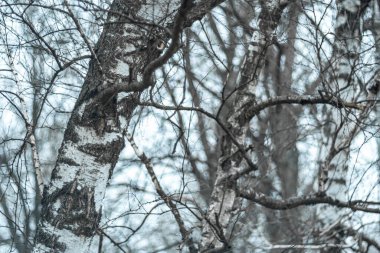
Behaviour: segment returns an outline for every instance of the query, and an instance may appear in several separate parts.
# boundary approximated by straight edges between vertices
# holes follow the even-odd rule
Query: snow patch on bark
[[[124,25],[124,28],[125,30],[123,35],[126,36],[128,36],[130,32],[128,31],[135,29],[135,25],[127,23]]]
[[[35,245],[33,252],[34,253],[41,253],[50,252],[51,250],[50,248],[46,247],[47,246],[40,244],[36,244],[38,245]]]
[[[104,198],[109,174],[109,172],[111,169],[111,165],[106,165],[108,166],[103,166],[96,169],[97,170],[98,170],[96,175],[92,174],[90,170],[85,170],[83,173],[82,179],[86,182],[93,180],[94,184],[91,186],[91,183],[89,187],[93,187],[95,188],[94,195],[95,207],[96,211],[101,209],[102,202]]]

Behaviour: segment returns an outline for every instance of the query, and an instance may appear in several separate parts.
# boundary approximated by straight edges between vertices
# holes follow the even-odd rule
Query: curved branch
[[[286,210],[295,208],[301,206],[313,205],[322,204],[327,204],[333,206],[344,208],[348,208],[354,211],[361,211],[371,213],[380,213],[380,208],[373,208],[367,206],[369,205],[376,205],[380,206],[380,202],[371,202],[367,203],[361,200],[351,201],[346,202],[333,198],[329,196],[318,194],[314,194],[303,196],[295,197],[283,200],[269,197],[261,193],[256,192],[252,191],[238,191],[238,195],[242,198],[252,201],[258,204],[271,209],[280,210]]]
[[[174,54],[178,50],[179,46],[179,42],[180,36],[184,26],[185,16],[190,7],[192,1],[188,0],[183,0],[179,8],[172,33],[171,32],[171,37],[172,41],[170,45],[164,54],[151,62],[144,69],[142,85],[144,86],[143,89],[150,86],[151,82],[151,77],[154,71],[168,61]]]
[[[269,107],[284,104],[294,104],[305,105],[324,104],[331,105],[339,109],[343,108],[347,108],[359,110],[364,110],[366,107],[366,105],[361,105],[356,102],[350,102],[344,101],[338,98],[330,96],[330,97],[315,96],[307,95],[292,95],[290,96],[281,96],[273,97],[258,103],[259,104],[253,104],[246,108],[246,113],[242,114],[246,119],[250,119],[256,115],[263,110]]]

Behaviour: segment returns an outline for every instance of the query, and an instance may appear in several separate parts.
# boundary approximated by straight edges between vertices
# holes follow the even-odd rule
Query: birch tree
[[[204,15],[216,2],[201,2],[197,5],[189,1],[160,3],[150,2],[115,2],[111,5],[103,33],[94,48],[88,43],[92,58],[89,65],[89,70],[65,132],[64,140],[59,152],[58,159],[42,201],[42,214],[36,236],[36,245],[33,252],[48,252],[52,250],[64,252],[80,252],[87,249],[98,226],[101,215],[101,201],[104,195],[108,178],[112,176],[112,171],[124,146],[123,136],[131,115],[136,107],[139,93],[153,84],[152,79],[152,72],[166,61],[178,48],[178,40],[182,29]],[[173,210],[184,240],[188,240],[188,234],[178,213]],[[68,12],[80,33],[80,25],[70,8],[69,4],[65,2]],[[159,57],[170,37],[171,43],[163,55]],[[165,20],[158,29],[154,23],[162,19]],[[118,101],[117,95],[121,92],[127,93]],[[189,239],[189,250],[194,252],[194,247]],[[139,157],[143,157],[142,153],[135,151]],[[169,37],[167,29],[171,28]]]
[[[0,250],[24,252],[224,252],[304,252],[312,249],[321,252],[380,252],[380,243],[376,237],[379,210],[377,177],[379,125],[376,114],[378,99],[378,0],[301,1],[278,0],[226,1],[221,0],[135,1],[4,1],[0,5],[1,19],[0,110],[2,116],[1,155],[1,220]]]

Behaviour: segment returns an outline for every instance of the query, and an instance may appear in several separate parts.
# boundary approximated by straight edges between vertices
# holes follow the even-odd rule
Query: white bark
[[[356,70],[360,53],[361,33],[361,15],[367,6],[364,2],[353,0],[341,0],[337,1],[338,12],[336,17],[335,30],[335,41],[333,46],[332,63],[331,70],[328,77],[328,87],[326,87],[333,95],[344,100],[354,101],[358,99],[360,89],[356,74]],[[327,145],[326,157],[321,166],[320,173],[318,191],[322,193],[328,191],[336,196],[345,192],[345,181],[347,166],[349,155],[347,148],[343,148],[346,144],[350,142],[355,134],[356,124],[349,124],[348,115],[342,115],[342,112],[335,111],[328,116],[332,121],[336,122],[336,127],[332,126],[325,136]],[[334,175],[334,179],[330,176]]]
[[[37,231],[34,252],[67,252],[78,253],[90,251],[90,245],[97,233],[101,214],[101,202],[104,196],[108,180],[124,146],[124,129],[120,122],[129,122],[136,107],[140,92],[153,84],[151,80],[153,71],[167,61],[178,49],[179,36],[183,29],[202,17],[222,0],[206,0],[195,6],[190,0],[162,1],[148,0],[150,1],[114,1],[102,34],[94,50],[88,43],[78,21],[69,8],[69,15],[91,51],[92,55],[87,76],[67,127],[50,183],[43,195],[41,218]],[[171,38],[172,42],[162,57],[163,40]],[[124,91],[123,98],[118,101],[117,94]],[[124,15],[131,12],[135,15]],[[70,8],[67,2],[65,7]]]
[[[111,13],[108,18],[117,21],[112,24],[106,25],[97,45],[98,49],[97,54],[90,63],[90,70],[66,130],[63,143],[60,149],[58,160],[52,174],[50,185],[44,194],[42,216],[36,238],[37,242],[33,252],[49,252],[54,249],[54,252],[88,252],[91,242],[96,234],[101,216],[101,202],[105,193],[107,182],[118,159],[119,154],[124,146],[123,130],[119,122],[116,101],[117,93],[110,91],[115,83],[122,83],[126,86],[131,82],[136,82],[138,76],[142,74],[144,66],[160,54],[147,43],[147,34],[136,24],[130,24],[128,18]],[[136,12],[143,11],[147,16],[157,4],[154,0],[143,5],[138,1],[133,4],[124,5],[116,1],[111,8],[115,12],[120,11],[120,8],[127,8]],[[129,108],[121,113],[128,120],[137,104],[133,103],[135,95],[131,94],[124,99]],[[157,19],[163,18],[168,12],[155,13]],[[134,48],[146,48],[146,50],[138,50],[130,52]],[[171,6],[178,9],[178,1]],[[145,22],[153,22],[153,19],[145,19]],[[174,21],[169,15],[168,21]],[[136,19],[141,18],[135,15]],[[129,71],[133,68],[134,72]]]
[[[335,39],[331,61],[332,65],[328,77],[328,89],[332,96],[345,100],[353,101],[357,101],[360,97],[364,98],[360,88],[357,76],[358,63],[360,52],[362,25],[362,14],[367,6],[368,1],[347,0],[337,0],[337,13],[335,27]],[[342,111],[334,111],[325,116],[325,120],[336,123],[329,123],[329,127],[325,134],[326,142],[325,157],[321,164],[318,182],[318,192],[323,195],[326,194],[342,200],[346,200],[348,195],[349,182],[347,174],[350,160],[350,149],[351,143],[358,132],[360,123],[368,116],[369,110],[369,106],[358,112],[350,112],[346,114]],[[330,224],[340,220],[346,211],[342,210],[337,211],[329,207],[318,207],[322,224]],[[333,239],[326,239],[327,242],[340,243],[344,243],[344,238],[336,239],[340,236],[336,235]],[[354,122],[349,118],[351,114],[355,114],[356,121]]]
[[[361,39],[361,34],[362,26],[361,15],[366,6],[365,0],[362,4],[360,0],[337,0],[336,2],[338,11],[335,24],[335,40],[333,52],[332,66],[332,70],[330,78],[328,81],[332,92],[338,92],[340,97],[347,100],[353,100],[359,88],[357,84],[356,69],[355,67],[358,63],[359,54]]]
[[[271,41],[274,31],[281,16],[282,11],[285,5],[276,0],[261,2],[263,9],[260,15],[257,29],[252,35],[241,71],[237,88],[237,93],[232,111],[227,120],[232,136],[225,136],[222,145],[222,156],[219,160],[219,165],[217,169],[216,178],[208,211],[203,220],[202,243],[201,241],[202,252],[214,252],[226,250],[230,247],[228,234],[231,223],[231,219],[237,210],[238,202],[236,192],[236,179],[230,179],[227,177],[234,175],[252,165],[249,157],[244,150],[245,139],[251,118],[247,118],[246,111],[249,106],[255,102],[255,91],[263,64],[266,48]],[[270,21],[267,17],[271,17]]]
[[[14,66],[13,59],[10,59],[10,52],[7,52],[9,63],[10,68],[14,78],[17,88],[17,97],[21,104],[20,108],[20,112],[26,128],[26,139],[29,143],[31,148],[32,154],[32,158],[38,189],[38,195],[42,196],[44,185],[41,166],[40,161],[34,130],[33,121],[29,119],[29,113],[25,101],[22,97],[21,92],[21,83],[19,79],[19,75]]]

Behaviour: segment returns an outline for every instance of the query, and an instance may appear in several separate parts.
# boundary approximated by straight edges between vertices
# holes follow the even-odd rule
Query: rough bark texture
[[[101,216],[101,208],[100,204],[105,192],[107,182],[118,159],[120,153],[124,146],[124,141],[122,131],[117,112],[117,94],[112,94],[98,98],[97,94],[111,86],[116,82],[123,82],[127,85],[128,81],[136,79],[146,61],[147,54],[143,51],[145,35],[136,25],[127,24],[126,18],[110,14],[100,39],[96,47],[97,60],[91,60],[88,73],[79,98],[76,104],[64,135],[64,140],[59,152],[59,156],[55,167],[52,173],[51,181],[44,194],[42,202],[42,216],[36,238],[35,252],[81,252],[86,251],[92,238],[96,233]],[[124,116],[128,119],[135,106],[133,100],[136,96],[131,96],[129,110]],[[128,6],[130,12],[135,13],[142,6],[137,2]],[[126,9],[128,5],[121,5],[114,3],[110,10],[117,11]]]
[[[183,29],[202,17],[223,0],[125,0],[99,1],[2,0],[0,6],[0,56],[6,63],[0,61],[0,114],[1,122],[0,151],[1,195],[0,212],[0,252],[192,252],[307,252],[315,250],[322,252],[339,252],[345,249],[353,252],[380,251],[376,236],[379,210],[378,193],[379,185],[374,176],[378,171],[379,134],[378,113],[380,30],[379,0],[292,1],[280,0],[230,0],[184,35]],[[158,85],[154,87],[154,71],[161,69]],[[96,29],[102,29],[101,35],[96,43],[92,43]],[[51,181],[45,186],[42,179],[53,170]],[[77,79],[82,77],[86,75],[79,95]],[[79,97],[73,109],[70,105],[74,95]],[[109,197],[102,208],[101,204],[105,191]],[[67,126],[67,110],[73,111]],[[64,137],[56,147],[54,139]],[[52,162],[59,148],[58,161]],[[38,233],[35,228],[41,215]],[[108,184],[113,173],[117,177]]]
[[[163,44],[170,38],[167,29],[177,29],[177,38],[180,31],[202,17],[211,9],[222,1],[199,1],[195,3],[191,1],[130,1],[116,1],[111,5],[109,14],[102,34],[96,46],[83,87],[68,124],[55,168],[54,168],[49,186],[45,188],[42,204],[42,213],[36,237],[34,252],[87,252],[91,242],[97,231],[101,215],[101,204],[106,188],[107,183],[118,160],[119,155],[124,146],[124,129],[137,105],[139,94],[153,83],[150,75],[159,64],[163,64],[170,55],[155,64],[149,65],[162,54]],[[123,98],[118,100],[118,92],[127,91]],[[172,47],[172,54],[178,48]],[[171,33],[173,40],[176,35]],[[179,24],[174,23],[181,20]]]

